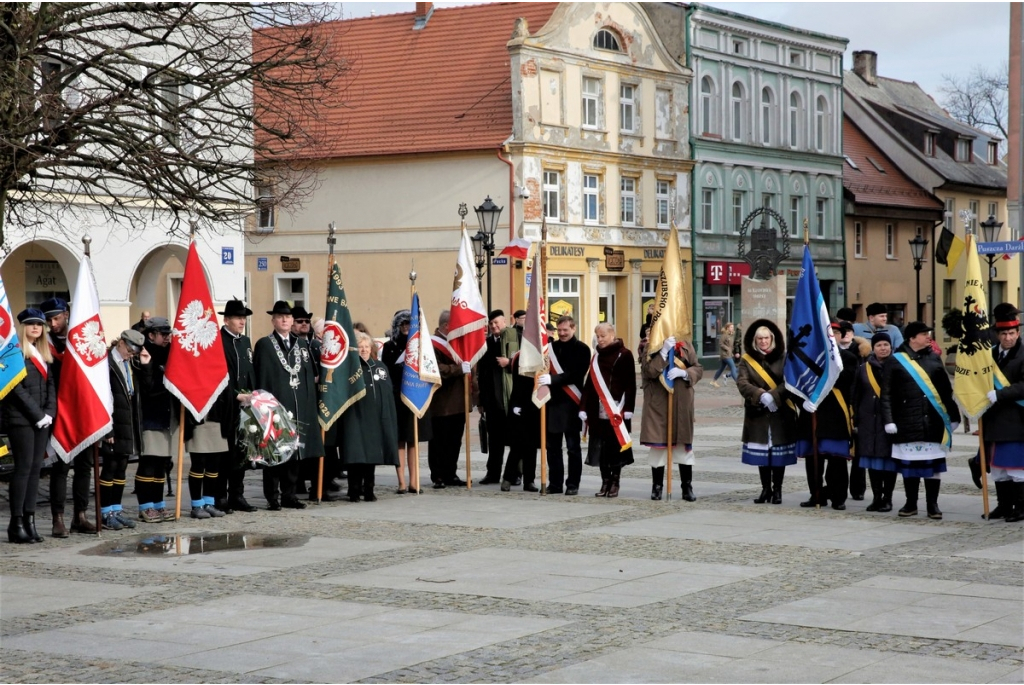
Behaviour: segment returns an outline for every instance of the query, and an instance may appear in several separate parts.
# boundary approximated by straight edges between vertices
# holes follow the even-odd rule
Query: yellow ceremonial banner
[[[982,414],[990,405],[987,394],[994,386],[995,361],[991,353],[992,342],[990,338],[986,295],[974,236],[968,235],[966,239],[966,277],[964,289],[963,323],[964,335],[959,339],[953,388],[956,400],[972,419]]]
[[[965,248],[965,242],[954,234],[947,256],[947,276],[951,276]]]
[[[685,295],[677,232],[674,224],[670,231],[654,303],[654,309],[647,350],[652,353],[658,353],[667,338],[674,337],[678,340],[689,340],[692,335],[692,325],[689,314],[689,308]]]

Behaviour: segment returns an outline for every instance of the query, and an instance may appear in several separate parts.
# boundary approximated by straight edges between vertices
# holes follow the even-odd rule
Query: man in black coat
[[[273,332],[257,341],[254,351],[254,363],[257,389],[269,390],[286,410],[292,412],[299,430],[301,446],[297,454],[283,464],[267,468],[263,472],[264,493],[270,510],[279,510],[282,506],[303,510],[306,505],[297,499],[295,489],[299,471],[299,460],[323,456],[323,446],[317,417],[316,372],[307,342],[292,333],[292,309],[285,301],[278,301],[268,313],[272,316]]]
[[[221,420],[222,435],[228,440],[229,449],[226,461],[222,461],[215,487],[217,501],[216,508],[227,513],[234,511],[253,512],[256,508],[248,503],[244,496],[244,478],[248,465],[244,454],[239,450],[237,438],[241,406],[247,404],[255,387],[255,376],[252,347],[249,337],[244,334],[247,318],[253,313],[241,300],[231,300],[226,303],[224,311],[218,312],[225,318],[220,333],[228,369],[228,385],[216,403],[223,409]]]
[[[516,328],[506,328],[503,310],[493,310],[489,316],[489,333],[487,337],[487,349],[477,366],[481,409],[486,421],[488,440],[488,455],[486,475],[479,484],[492,484],[500,482],[505,447],[508,443],[507,428],[508,401],[512,390],[511,359],[519,348],[519,336]]]
[[[554,494],[563,492],[563,479],[565,474],[562,456],[562,445],[564,437],[568,463],[568,476],[564,482],[566,496],[577,495],[582,469],[582,456],[580,436],[583,425],[578,416],[580,395],[591,357],[590,348],[576,337],[576,325],[573,317],[566,315],[558,319],[556,331],[558,339],[551,344],[552,369],[550,373],[540,378],[539,383],[551,385],[552,396],[547,405],[547,455],[549,474],[548,494]]]
[[[507,419],[509,454],[502,477],[501,491],[509,491],[514,483],[521,477],[524,492],[537,492],[538,488],[535,484],[537,457],[537,451],[540,446],[540,410],[533,402],[534,376],[529,375],[525,376],[519,373],[520,356],[517,352],[509,366],[512,376],[512,390],[509,400],[509,411]]]
[[[997,506],[989,513],[989,520],[1004,519],[1008,522],[1024,521],[1024,407],[1017,403],[1024,399],[1024,353],[1021,342],[1019,312],[1011,303],[1002,303],[993,309],[998,344],[992,348],[992,355],[1003,377],[994,389],[987,394],[993,405],[984,413],[984,432],[986,451],[990,462],[997,495]]]

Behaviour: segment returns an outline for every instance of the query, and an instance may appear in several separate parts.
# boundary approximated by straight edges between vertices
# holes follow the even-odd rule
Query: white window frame
[[[714,135],[716,131],[716,123],[714,102],[715,94],[715,84],[713,79],[706,74],[701,80],[701,117],[702,115],[701,130],[702,134],[709,134]]]
[[[669,228],[671,225],[671,210],[672,182],[664,179],[658,179],[656,182],[656,226],[659,228]]]
[[[980,202],[976,200],[969,200],[969,210],[972,216],[971,220],[970,229],[973,235],[979,236],[978,230],[979,226]]]
[[[156,124],[162,132],[167,145],[175,145],[180,137],[181,123],[177,112],[181,109],[183,84],[168,76],[154,76],[152,106],[158,112]]]
[[[562,299],[575,298],[577,304],[572,313],[578,329],[582,329],[582,298],[580,290],[580,276],[565,274],[552,274],[547,277],[548,287],[547,294],[549,303]]]
[[[789,147],[796,149],[800,146],[801,138],[800,114],[802,107],[802,98],[797,90],[792,90],[789,95],[788,112],[789,116],[788,119]]]
[[[896,243],[895,228],[894,224],[890,223],[885,223],[885,250],[887,259],[896,259],[895,248]]]
[[[256,232],[264,234],[273,233],[276,229],[276,203],[274,189],[273,185],[268,183],[256,183],[255,188],[257,196],[256,203]]]
[[[703,232],[710,233],[714,231],[714,215],[715,193],[715,188],[703,188],[701,195],[701,229]]]
[[[955,146],[955,151],[956,161],[966,163],[972,161],[973,145],[973,141],[968,138],[957,138]]]
[[[602,80],[596,77],[584,76],[582,80],[582,94],[581,127],[588,129],[599,129],[601,126],[601,110],[600,106],[602,87]],[[587,86],[594,85],[597,89],[592,91]]]
[[[825,152],[827,145],[827,116],[828,110],[827,99],[823,96],[819,96],[816,101],[816,148],[818,152]]]
[[[944,205],[945,205],[944,216],[944,227],[953,233],[954,227],[954,223],[956,215],[955,210],[955,198],[945,198]]]
[[[734,141],[739,142],[743,141],[745,129],[743,112],[745,96],[745,90],[743,84],[739,81],[734,81],[731,87],[731,115],[732,117],[731,136]]]
[[[283,300],[291,303],[292,307],[299,306],[306,307],[310,304],[309,295],[309,274],[305,272],[297,272],[293,273],[278,273],[274,274],[274,286],[275,300]],[[302,286],[301,297],[295,297],[295,292],[292,288],[296,281],[301,281]],[[287,288],[287,292],[282,288],[285,281],[290,282]]]
[[[988,216],[994,216],[998,221],[999,215],[999,207],[998,202],[988,202],[988,212],[986,216],[986,221]]]
[[[544,217],[550,220],[561,222],[561,181],[562,175],[560,171],[552,169],[544,169],[542,173],[542,193],[543,197],[542,210]]]
[[[595,225],[600,223],[601,216],[600,193],[600,189],[601,177],[597,174],[590,174],[588,173],[583,175],[583,195],[582,200],[583,204],[582,211],[584,223],[590,225]]]
[[[620,83],[619,88],[619,100],[620,132],[630,134],[635,134],[637,130],[636,114],[639,86],[632,83]]]
[[[817,238],[821,238],[825,237],[827,228],[828,206],[828,198],[816,198],[816,219],[815,234]]]
[[[761,90],[761,140],[763,145],[769,146],[772,142],[772,128],[773,91],[767,86]]]
[[[989,165],[997,165],[999,161],[998,154],[998,143],[990,140],[987,145],[987,160]]]
[[[802,199],[797,196],[792,196],[790,204],[790,236],[798,236],[800,228],[800,220]]]
[[[854,256],[857,258],[863,258],[864,254],[864,237],[863,224],[860,222],[854,222]]]
[[[924,142],[924,154],[930,157],[934,157],[936,153],[936,133],[929,131],[925,133]]]
[[[771,209],[775,209],[775,198],[776,194],[768,192],[762,192],[761,201],[761,206]]]
[[[639,180],[631,176],[622,176],[620,179],[620,223],[624,226],[635,226],[639,224],[637,202]]]
[[[732,228],[733,234],[739,234],[742,222],[745,217],[746,191],[734,190],[732,194],[732,201],[731,206],[733,227]]]

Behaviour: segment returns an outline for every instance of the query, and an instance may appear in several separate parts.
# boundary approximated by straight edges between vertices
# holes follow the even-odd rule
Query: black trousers
[[[457,465],[465,430],[465,413],[460,413],[447,416],[432,416],[432,437],[428,443],[428,463],[431,481],[435,483],[440,482],[447,484],[452,483],[457,476]]]
[[[849,483],[849,489],[851,497],[862,497],[867,489],[866,474],[866,469],[860,465],[859,457],[855,457],[852,461],[850,466]]]
[[[565,489],[578,489],[582,471],[582,457],[580,429],[576,428],[563,432],[547,432],[547,459],[549,472],[548,480],[552,487],[556,489],[561,488],[564,475],[562,452],[563,434],[565,439],[565,445],[568,462],[568,476],[565,480]]]
[[[815,466],[813,457],[804,458],[808,485],[812,500],[820,489],[822,501],[827,500],[834,505],[846,503],[849,483],[849,477],[847,469],[847,459],[840,457],[830,457],[818,456],[817,479],[815,477]],[[822,477],[826,483],[822,487]]]
[[[73,467],[72,493],[74,513],[83,512],[88,510],[89,491],[93,473],[93,462],[92,447],[77,456],[69,464],[58,458],[51,467],[50,476],[50,503],[52,512],[61,514],[65,513],[65,504],[67,497],[67,477],[69,472]]]
[[[376,465],[370,464],[347,464],[348,494],[350,498],[362,496],[364,497],[368,494],[372,494],[375,484],[375,473]]]
[[[534,483],[536,477],[537,455],[537,447],[533,445],[527,446],[520,442],[510,447],[509,456],[506,462],[502,480],[514,483],[521,474],[524,484]]]
[[[264,495],[268,502],[278,502],[282,499],[294,499],[296,495],[296,485],[298,478],[301,460],[293,458],[282,464],[263,469],[263,483]]]
[[[100,490],[99,494],[101,507],[107,507],[121,504],[125,481],[125,477],[129,455],[123,454],[106,453],[101,456],[103,461],[100,476]]]
[[[507,418],[499,407],[492,410],[484,409],[487,421],[488,439],[488,452],[486,477],[491,480],[497,480],[501,478],[504,454],[507,438]]]
[[[10,427],[7,434],[9,439],[15,466],[10,486],[10,509],[12,517],[35,513],[41,469],[45,456],[46,447],[50,434],[49,428],[39,429],[32,427]]]
[[[244,479],[246,471],[249,470],[249,463],[233,440],[229,440],[229,449],[226,456],[220,463],[216,482],[214,486],[215,498],[219,503],[229,498],[233,499],[244,495]]]

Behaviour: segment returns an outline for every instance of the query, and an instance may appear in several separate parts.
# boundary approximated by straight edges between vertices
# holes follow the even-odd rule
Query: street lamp
[[[981,226],[985,243],[997,242],[1003,223],[996,221],[994,215],[990,215],[987,221],[982,222]],[[989,265],[989,269],[987,289],[987,296],[989,299],[990,312],[995,303],[993,299],[992,286],[992,282],[996,275],[996,267],[993,265],[997,258],[996,254],[986,254],[985,256]]]
[[[928,240],[921,235],[916,235],[913,239],[908,241],[910,246],[916,274],[916,321],[922,320],[922,315],[920,297],[920,273]]]
[[[484,246],[487,238],[479,231],[471,238],[474,253],[475,265],[477,270],[478,288],[482,287],[482,283],[484,268],[487,258]]]
[[[488,312],[492,311],[492,281],[491,276],[492,262],[495,246],[494,240],[499,218],[503,208],[496,206],[488,195],[480,207],[475,207],[474,210],[478,218],[480,229],[478,235],[483,241],[482,247],[487,256],[486,262],[487,270],[487,302]]]

